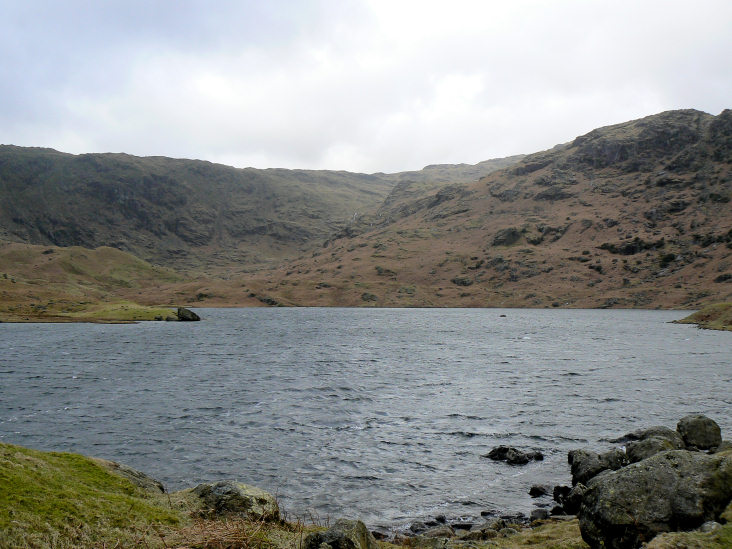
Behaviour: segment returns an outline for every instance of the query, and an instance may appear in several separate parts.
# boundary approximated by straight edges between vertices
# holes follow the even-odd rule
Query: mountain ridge
[[[138,288],[133,298],[148,304],[176,302],[196,305],[443,306],[598,307],[692,308],[732,298],[732,111],[726,109],[716,116],[691,109],[666,112],[597,129],[545,151],[470,165],[430,165],[419,171],[372,175],[296,170],[239,170],[249,176],[252,193],[272,191],[267,209],[260,205],[248,211],[265,218],[246,245],[255,249],[280,244],[284,249],[264,259],[242,249],[226,249],[236,238],[199,242],[193,227],[187,255],[139,255],[155,263],[186,268],[187,281],[153,288]],[[180,171],[162,172],[158,164],[152,180],[144,180],[134,199],[149,192],[175,214],[179,197],[168,188],[184,185]],[[324,201],[303,202],[309,183],[326,192],[329,185],[345,193],[335,216]],[[224,180],[218,188],[226,190],[228,170],[182,160],[189,174],[202,165],[209,180],[217,174]],[[7,167],[0,147],[0,198],[7,189]],[[294,189],[289,209],[276,208],[282,190]],[[7,207],[0,202],[0,230],[8,231]],[[295,183],[279,180],[273,192],[272,178],[297,175]],[[300,226],[283,216],[297,211]],[[125,184],[125,171],[114,176]],[[314,213],[317,229],[307,223]],[[91,185],[102,194],[108,187]],[[215,267],[195,268],[207,262]],[[87,162],[102,161],[93,155]],[[487,170],[478,178],[475,170]],[[79,232],[89,228],[79,223]]]

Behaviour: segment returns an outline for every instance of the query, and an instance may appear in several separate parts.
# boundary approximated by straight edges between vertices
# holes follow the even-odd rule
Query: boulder
[[[607,468],[605,464],[600,459],[599,454],[588,450],[581,449],[577,450],[571,450],[568,454],[568,462],[571,468],[572,481],[572,485],[585,484],[592,478]]]
[[[643,440],[652,437],[659,437],[683,444],[683,440],[677,431],[675,431],[664,426],[653,426],[653,427],[636,430],[621,437],[610,441],[614,443],[624,443]]]
[[[677,430],[687,446],[703,449],[717,448],[722,442],[721,430],[718,424],[711,419],[703,415],[689,415],[681,419],[677,425]]]
[[[502,445],[492,449],[488,454],[482,456],[497,461],[505,461],[512,465],[522,465],[534,460],[538,461],[543,460],[543,455],[541,452],[537,451],[524,452],[513,447],[512,447]]]
[[[532,485],[529,491],[529,495],[534,498],[545,496],[550,493],[550,488],[545,485]]]
[[[575,486],[572,489],[564,499],[563,504],[563,508],[567,514],[574,515],[578,514],[582,502],[583,496],[587,489],[585,485],[580,483]]]
[[[307,536],[303,543],[303,549],[378,549],[376,541],[372,534],[361,521],[357,520],[338,519],[332,527],[324,531],[312,533]]]
[[[694,529],[711,520],[717,520],[732,498],[732,456],[719,454],[711,455],[683,450],[669,450],[613,472],[603,473],[590,481],[583,496],[579,515],[582,538],[593,548],[621,549],[636,548],[662,532]]]
[[[193,493],[201,499],[204,506],[204,514],[211,516],[221,516],[230,514],[257,521],[280,521],[279,507],[274,497],[261,489],[231,480],[226,480],[213,483],[207,483],[201,484],[192,489]]]
[[[200,321],[200,317],[194,312],[182,307],[179,307],[176,314],[179,321]]]
[[[543,508],[538,508],[532,510],[530,514],[530,519],[532,522],[538,520],[544,520],[548,519],[550,514],[548,510]]]
[[[627,455],[630,462],[635,463],[645,459],[661,452],[669,450],[684,449],[685,445],[680,438],[669,438],[654,436],[634,442],[627,443]]]

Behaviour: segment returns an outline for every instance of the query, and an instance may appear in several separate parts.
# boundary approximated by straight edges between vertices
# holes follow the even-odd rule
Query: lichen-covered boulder
[[[653,437],[657,437],[669,440],[675,445],[679,445],[682,449],[684,446],[683,440],[678,432],[664,426],[652,426],[652,427],[640,429],[626,434],[619,438],[610,441],[614,443],[624,443],[638,441]]]
[[[717,447],[722,443],[721,430],[718,424],[711,419],[703,415],[690,415],[681,419],[677,425],[677,430],[687,446],[694,447],[701,449],[708,449]]]
[[[602,454],[598,454],[588,450],[580,449],[578,450],[571,450],[568,454],[568,462],[571,466],[572,482],[573,486],[586,483],[600,473],[606,470],[616,470],[628,464],[628,460],[625,454],[622,450],[616,449]]]
[[[682,449],[686,447],[680,437],[675,438],[669,437],[652,436],[635,442],[628,443],[626,451],[628,459],[631,463],[635,463],[664,451]]]
[[[280,520],[279,508],[277,502],[273,496],[267,492],[256,487],[230,480],[226,480],[213,483],[200,484],[191,490],[202,500],[204,514],[214,516],[235,515],[255,521],[276,521]]]
[[[307,536],[303,543],[303,549],[378,549],[376,541],[372,534],[366,527],[363,522],[356,520],[338,519],[332,527],[324,531],[312,533]]]
[[[721,454],[710,455],[682,450],[673,450],[660,453],[614,472],[606,472],[590,481],[583,496],[579,515],[582,538],[593,548],[620,549],[636,548],[663,532],[694,529],[711,520],[718,520],[722,512],[732,499],[732,456]]]

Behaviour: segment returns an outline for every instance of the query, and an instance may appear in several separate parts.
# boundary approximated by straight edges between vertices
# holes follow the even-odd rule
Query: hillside
[[[311,256],[286,264],[264,276],[248,279],[248,286],[282,304],[372,306],[670,307],[693,308],[732,297],[732,110],[715,117],[695,110],[673,111],[593,131],[565,145],[525,157],[512,167],[494,173],[473,184],[444,186],[414,200],[402,199],[398,215],[359,234],[345,234]]]
[[[248,168],[240,169],[200,161],[153,157],[142,158],[123,154],[94,154],[72,155],[49,149],[0,146],[0,239],[38,245],[97,247],[108,246],[123,250],[152,263],[191,271],[213,273],[235,267],[242,272],[260,264],[292,257],[319,244],[363,213],[375,210],[402,177],[398,174],[357,174],[346,172]],[[404,175],[423,184],[430,182],[475,180],[496,168],[490,162],[475,166],[464,165],[435,167]]]
[[[103,295],[149,305],[448,306],[696,308],[732,299],[732,110],[713,116],[696,110],[671,111],[596,130],[544,152],[470,165],[429,166],[421,171],[374,175],[283,170],[241,170],[194,161],[109,155],[67,155],[47,150],[0,147],[0,233],[5,239],[40,245],[110,246],[127,250],[152,264],[176,267],[177,278],[138,279],[134,284],[102,288],[104,276],[74,280],[87,288],[101,288]],[[16,259],[0,255],[0,271],[14,272]],[[36,263],[43,262],[42,247],[28,248]]]

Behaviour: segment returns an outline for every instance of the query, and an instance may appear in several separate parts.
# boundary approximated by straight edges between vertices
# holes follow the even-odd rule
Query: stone
[[[592,479],[583,495],[579,516],[582,537],[592,548],[622,549],[635,548],[662,532],[695,529],[708,521],[717,520],[732,498],[732,456],[716,454],[711,455],[683,450],[669,450],[655,455],[614,472],[607,472]]]
[[[617,448],[599,455],[599,459],[601,464],[610,470],[617,470],[629,464],[629,460],[627,454],[622,450]]]
[[[581,449],[577,450],[573,450],[568,453],[568,461],[571,467],[572,485],[585,484],[592,478],[601,472],[607,469],[606,465],[601,462],[599,454],[588,450]]]
[[[258,488],[231,480],[226,480],[217,482],[200,484],[191,491],[201,499],[204,506],[204,514],[211,516],[221,516],[231,514],[257,521],[279,521],[280,517],[278,503],[272,495]]]
[[[512,447],[502,445],[492,449],[488,454],[482,456],[497,461],[505,461],[512,465],[522,465],[527,463],[532,460],[543,460],[543,454],[537,451],[525,452]]]
[[[645,459],[663,451],[686,448],[682,440],[671,439],[654,436],[635,442],[630,442],[627,446],[627,455],[630,462],[635,463]]]
[[[530,519],[532,522],[538,520],[545,520],[549,518],[549,510],[541,508],[537,508],[532,510],[530,514]]]
[[[654,426],[652,427],[646,428],[634,431],[616,439],[611,440],[610,442],[617,443],[624,443],[642,440],[652,437],[658,437],[667,439],[673,441],[679,441],[683,444],[683,440],[677,431],[675,431],[664,426]]]
[[[568,486],[557,485],[553,489],[553,500],[559,504],[563,504],[565,498],[570,492],[572,488]]]
[[[424,531],[428,528],[426,524],[423,522],[419,521],[415,521],[410,525],[409,530],[413,533],[419,533]]]
[[[543,485],[532,485],[529,491],[529,495],[534,498],[545,496],[549,494],[550,490],[549,486]]]
[[[698,528],[699,531],[703,533],[709,533],[714,532],[720,529],[722,525],[718,522],[714,521],[707,521]]]
[[[572,489],[563,501],[563,507],[566,513],[571,515],[575,515],[579,512],[583,496],[587,489],[585,485],[580,483],[575,486]]]
[[[194,312],[182,307],[179,307],[176,314],[179,321],[200,321],[200,316]]]
[[[721,430],[718,424],[711,419],[703,415],[689,415],[681,419],[677,425],[677,430],[687,446],[705,450],[717,447],[722,443]]]
[[[371,533],[362,522],[358,520],[338,519],[332,527],[324,531],[312,533],[307,536],[303,543],[303,549],[378,549],[377,542]]]
[[[447,525],[440,525],[430,528],[422,533],[423,536],[433,538],[450,538],[455,536],[455,531],[451,526]]]

